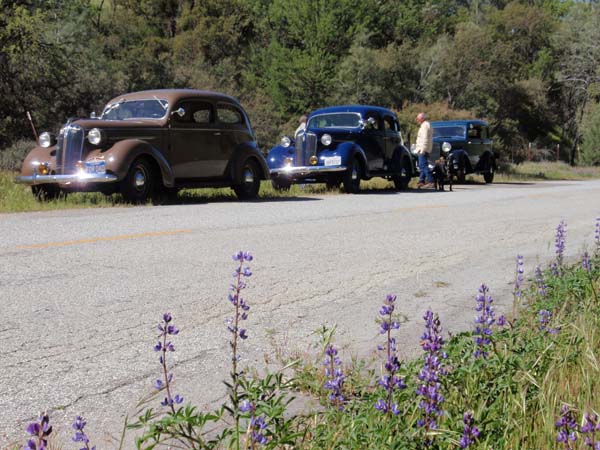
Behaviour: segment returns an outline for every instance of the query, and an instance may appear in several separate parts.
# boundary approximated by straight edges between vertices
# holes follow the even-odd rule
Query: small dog
[[[440,155],[440,159],[436,160],[432,171],[432,175],[434,182],[434,186],[436,190],[441,191],[445,191],[445,183],[448,179],[449,187],[449,191],[453,191],[452,184],[452,177],[451,170],[449,170],[448,163],[447,159]]]

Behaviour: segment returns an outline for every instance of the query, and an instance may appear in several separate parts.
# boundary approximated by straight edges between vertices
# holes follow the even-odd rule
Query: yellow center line
[[[412,211],[424,209],[435,209],[446,208],[449,206],[447,205],[423,205],[419,206],[402,208],[395,209],[394,212],[399,212]]]
[[[149,232],[133,234],[103,237],[61,242],[55,242],[40,244],[17,246],[16,248],[20,250],[29,249],[41,249],[55,247],[60,247],[110,241],[115,241],[153,237],[168,236],[187,233],[191,233],[193,230],[185,229],[181,230],[177,230],[157,232]]]

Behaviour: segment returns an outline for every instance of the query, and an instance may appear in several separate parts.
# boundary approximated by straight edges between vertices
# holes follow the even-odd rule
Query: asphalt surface
[[[227,296],[235,265],[230,256],[238,250],[250,250],[255,257],[245,296],[251,307],[247,325],[249,337],[241,346],[242,364],[261,369],[280,352],[307,351],[316,340],[314,331],[323,325],[337,326],[336,343],[343,347],[341,358],[370,357],[381,339],[374,319],[387,293],[397,293],[399,310],[409,318],[400,331],[402,357],[415,357],[427,307],[439,313],[445,330],[454,332],[471,328],[474,316],[474,297],[482,281],[489,285],[498,313],[511,311],[516,254],[523,254],[527,275],[539,264],[545,265],[553,258],[555,226],[563,219],[567,221],[567,257],[574,259],[593,242],[595,218],[600,216],[600,181],[455,186],[454,193],[373,191],[357,195],[330,195],[245,203],[230,201],[167,206],[77,210],[0,215],[0,343],[0,448],[25,441],[25,426],[41,410],[48,409],[57,434],[67,449],[74,417],[82,413],[89,421],[86,430],[98,448],[116,448],[125,415],[134,413],[136,403],[152,390],[153,381],[161,374],[157,355],[152,350],[157,335],[156,326],[163,312],[171,312],[181,333],[174,337],[175,391],[203,409],[224,400],[223,381],[229,374],[229,338],[224,321],[233,314]],[[130,437],[125,448],[134,448]]]

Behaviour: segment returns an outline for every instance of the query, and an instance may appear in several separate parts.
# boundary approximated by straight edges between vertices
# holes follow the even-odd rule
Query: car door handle
[[[221,134],[221,132],[215,132],[214,135],[216,136],[220,136]]]

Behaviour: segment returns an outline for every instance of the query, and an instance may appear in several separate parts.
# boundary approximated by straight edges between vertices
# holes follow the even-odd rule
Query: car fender
[[[231,180],[239,180],[241,177],[242,164],[240,162],[248,158],[254,159],[259,165],[261,172],[261,179],[270,179],[270,172],[266,161],[264,157],[257,147],[248,142],[244,142],[236,147],[226,169],[226,173],[230,173]]]
[[[281,145],[277,145],[270,150],[267,156],[267,160],[266,161],[269,168],[279,168],[283,166],[286,158],[292,158],[292,160],[295,160],[295,147],[291,146],[285,147]]]
[[[90,152],[88,158],[97,156],[101,156],[106,162],[106,169],[116,175],[119,181],[125,178],[130,167],[135,159],[142,156],[146,156],[157,165],[160,171],[163,185],[166,187],[174,187],[174,176],[171,167],[162,152],[142,140],[136,139],[126,139],[116,143],[108,149],[103,151],[94,151]]]
[[[50,171],[54,170],[56,165],[55,158],[57,147],[55,146],[45,148],[40,146],[36,146],[28,153],[21,166],[20,174],[23,176],[32,176],[34,168],[38,165],[33,163],[48,163]]]
[[[342,161],[342,165],[348,166],[353,157],[357,157],[360,159],[364,170],[365,170],[365,176],[368,176],[368,167],[366,155],[363,149],[359,146],[353,142],[344,142],[336,147],[335,150],[341,157]]]
[[[469,158],[467,153],[462,149],[456,149],[458,150],[453,150],[452,149],[451,154],[454,159],[455,160],[460,162],[460,161],[464,162],[464,166],[465,173],[473,173],[473,169]]]

